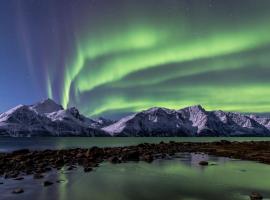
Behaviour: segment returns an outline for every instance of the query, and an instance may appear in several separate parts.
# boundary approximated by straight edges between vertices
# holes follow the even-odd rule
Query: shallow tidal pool
[[[0,200],[48,200],[46,199],[54,200],[106,200],[110,199],[115,200],[165,200],[241,200],[250,199],[249,194],[254,191],[258,192],[264,196],[264,199],[270,199],[270,166],[254,162],[237,160],[205,155],[206,154],[182,153],[172,158],[169,157],[161,160],[156,160],[152,163],[138,162],[133,162],[118,164],[113,164],[105,162],[91,172],[86,173],[80,168],[69,171],[64,169],[46,174],[44,179],[34,180],[32,176],[27,176],[22,180],[12,180],[0,179],[4,184],[0,185]],[[25,193],[19,194],[11,194],[15,188],[23,188]],[[198,163],[203,160],[209,160],[209,166],[200,166]],[[54,183],[53,185],[44,187],[42,181],[48,180]]]

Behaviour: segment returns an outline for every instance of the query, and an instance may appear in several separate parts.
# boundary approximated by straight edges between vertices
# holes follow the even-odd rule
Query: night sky
[[[159,106],[177,109],[191,105],[200,104],[207,109],[221,109],[227,111],[254,112],[270,112],[270,0],[265,0],[0,0],[0,113],[20,103],[29,104],[45,98],[52,98],[66,107],[75,106],[84,114],[91,116],[117,116],[155,106]]]

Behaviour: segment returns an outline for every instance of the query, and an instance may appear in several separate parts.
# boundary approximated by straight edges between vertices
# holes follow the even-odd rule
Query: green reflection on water
[[[152,164],[142,163],[128,163],[116,165],[105,163],[93,173],[82,175],[79,172],[72,175],[78,178],[73,179],[72,187],[66,190],[68,199],[76,199],[83,200],[88,198],[102,200],[110,199],[125,200],[150,199],[201,200],[210,200],[214,199],[227,200],[249,199],[248,195],[253,191],[261,191],[264,195],[269,196],[268,188],[270,188],[270,166],[251,162],[241,161],[234,161],[223,159],[213,160],[219,164],[202,168],[196,164],[190,165],[190,161],[173,160],[157,161]]]
[[[4,180],[5,184],[0,187],[1,200],[48,200],[46,199],[55,200],[106,200],[110,199],[115,200],[201,200],[245,200],[249,199],[249,194],[254,191],[259,192],[269,199],[270,195],[270,166],[253,162],[235,160],[199,154],[184,153],[177,155],[175,159],[157,160],[150,164],[142,162],[134,163],[135,162],[114,165],[105,162],[93,172],[85,173],[80,169],[65,173],[60,172],[48,174],[45,179],[51,180],[56,184],[46,188],[42,186],[42,180],[34,180],[31,177],[21,181]],[[222,138],[114,138],[66,138],[54,139],[44,138],[41,146],[48,148],[47,144],[49,143],[53,146],[67,148],[74,147],[80,144],[89,147],[94,145],[101,146],[121,146],[129,145],[133,143],[150,142],[155,142],[175,140],[181,141],[184,140],[201,141],[218,140]],[[25,193],[18,196],[11,195],[12,188],[21,187],[25,188]],[[210,165],[205,167],[198,165],[199,160],[209,160]],[[31,142],[27,141],[23,141],[18,147],[23,144],[33,144],[32,139]],[[59,179],[67,181],[60,183],[55,182]],[[35,144],[40,144],[37,138]],[[244,140],[250,139],[248,138],[241,138]]]

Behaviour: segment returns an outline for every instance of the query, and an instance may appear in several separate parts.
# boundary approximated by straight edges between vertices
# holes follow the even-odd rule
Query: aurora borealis
[[[253,112],[270,112],[270,28],[269,24],[270,14],[270,0],[133,0],[2,0],[0,4],[2,12],[0,21],[12,21],[8,25],[1,23],[1,30],[11,29],[17,33],[11,39],[10,32],[4,31],[0,36],[0,41],[12,40],[18,47],[16,51],[23,61],[14,63],[15,68],[21,68],[16,72],[23,74],[22,65],[30,75],[30,82],[38,86],[30,92],[37,93],[44,98],[49,97],[61,103],[65,107],[75,106],[83,113],[89,116],[117,116],[155,106],[160,106],[177,109],[196,104],[200,104],[207,109],[220,109],[228,111]],[[5,72],[11,69],[2,64],[1,71]],[[10,43],[5,42],[0,49],[4,51],[4,47]],[[0,59],[14,59],[14,57],[3,58],[0,55]],[[23,81],[29,84],[29,79]],[[33,100],[29,94],[29,101]]]

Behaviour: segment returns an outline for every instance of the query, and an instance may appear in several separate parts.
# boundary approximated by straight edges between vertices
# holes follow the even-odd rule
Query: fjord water
[[[270,141],[270,137],[36,137],[24,138],[0,137],[0,152],[8,152],[20,149],[40,150],[51,149],[58,149],[81,148],[89,148],[94,146],[103,147],[111,147],[124,146],[137,145],[141,143],[158,143],[162,141],[167,142],[171,141],[182,142],[210,142],[222,140],[237,141]]]
[[[165,200],[163,199],[177,200],[248,200],[251,192],[255,191],[261,193],[266,199],[270,199],[270,165],[261,164],[259,163],[205,155],[206,154],[181,153],[172,158],[169,157],[164,159],[156,160],[152,163],[138,162],[133,162],[118,164],[111,164],[107,162],[101,163],[100,167],[96,168],[92,172],[86,173],[80,168],[69,171],[64,169],[60,171],[53,171],[46,175],[43,180],[34,180],[32,176],[28,176],[23,180],[19,181],[13,180],[0,179],[4,184],[0,185],[0,199],[3,200],[72,200],[106,200],[110,199],[121,200]],[[123,146],[147,142],[156,142],[173,140],[178,141],[213,141],[225,138],[16,138],[1,138],[0,148],[5,151],[8,151],[21,148],[44,149],[52,149],[81,147],[102,146]],[[270,140],[265,138],[229,138],[232,140]],[[24,189],[24,193],[20,194],[12,194],[13,189],[20,187]],[[202,160],[209,160],[210,166],[201,166],[197,163]],[[42,184],[45,179],[55,183],[45,188]],[[57,184],[57,180],[62,180],[58,183]]]

